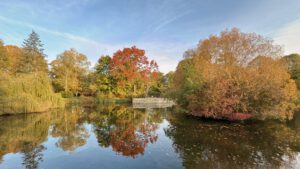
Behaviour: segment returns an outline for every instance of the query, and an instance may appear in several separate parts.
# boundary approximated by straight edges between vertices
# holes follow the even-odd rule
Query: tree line
[[[15,102],[23,102],[30,97],[33,100],[39,101],[41,97],[50,98],[53,93],[52,87],[55,93],[59,93],[66,98],[83,95],[88,96],[96,96],[101,99],[104,98],[126,98],[152,96],[160,96],[166,85],[163,74],[159,72],[158,65],[155,60],[149,60],[144,50],[140,49],[135,46],[116,51],[112,56],[106,55],[101,56],[95,66],[91,68],[91,64],[88,60],[87,56],[72,48],[61,53],[52,61],[48,65],[44,52],[44,48],[39,36],[36,32],[32,31],[28,38],[24,40],[22,47],[11,45],[4,45],[4,42],[0,40],[0,71],[2,78],[0,82],[1,99],[0,104],[2,104],[2,111],[6,111],[10,112],[15,106],[19,112],[21,108],[27,111],[41,110],[32,105],[25,106],[15,105],[7,108],[8,103]],[[39,84],[32,84],[34,81],[39,82],[44,81],[43,86],[48,89],[45,91],[36,88]],[[22,101],[17,97],[23,93],[26,95]],[[28,89],[23,90],[22,85],[28,86]],[[7,99],[12,95],[16,97],[13,99]],[[51,98],[51,102],[56,99]],[[55,102],[61,102],[56,100]],[[11,81],[11,83],[6,82]]]
[[[61,91],[66,95],[78,95],[78,93],[85,95],[92,96],[97,94],[106,97],[136,97],[148,95],[150,88],[155,86],[160,72],[159,72],[157,63],[153,60],[149,61],[147,56],[145,55],[145,51],[134,46],[130,48],[125,48],[114,53],[112,57],[107,55],[101,56],[98,61],[93,70],[89,70],[90,63],[85,55],[77,52],[75,49],[68,50],[57,56],[57,58],[50,63],[51,67],[50,75],[53,80],[54,87],[57,92]]]
[[[175,72],[170,72],[165,75],[159,71],[156,61],[148,59],[145,51],[134,46],[116,51],[112,56],[106,55],[101,56],[93,68],[86,56],[75,49],[66,50],[60,54],[48,65],[42,44],[38,34],[33,31],[23,43],[22,47],[6,45],[0,40],[0,71],[1,75],[0,86],[0,110],[11,112],[15,107],[19,111],[41,111],[38,107],[46,102],[46,108],[61,105],[60,97],[71,97],[83,95],[88,96],[94,96],[99,99],[114,98],[125,98],[155,96],[172,97],[184,111],[196,116],[219,119],[241,120],[253,117],[263,119],[269,118],[284,119],[291,119],[298,106],[298,90],[300,86],[300,57],[297,53],[283,57],[283,48],[275,43],[270,39],[254,33],[245,33],[236,28],[223,31],[218,35],[212,35],[206,39],[201,40],[196,48],[188,50],[183,54],[183,60],[179,62]],[[30,105],[26,105],[27,101],[30,100]],[[18,104],[7,104],[17,102]]]

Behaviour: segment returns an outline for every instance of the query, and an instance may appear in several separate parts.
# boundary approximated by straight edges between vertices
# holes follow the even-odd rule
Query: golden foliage
[[[218,36],[212,36],[208,39],[201,41],[196,50],[189,55],[185,60],[181,61],[177,68],[174,78],[174,89],[182,92],[176,95],[178,102],[185,102],[182,105],[186,107],[193,115],[219,119],[222,118],[228,119],[232,114],[242,114],[254,116],[258,118],[275,118],[282,119],[291,118],[295,107],[294,100],[297,98],[296,93],[296,86],[294,81],[290,77],[285,66],[281,61],[277,59],[281,54],[281,50],[279,46],[273,45],[272,41],[255,34],[249,34],[241,33],[237,28],[230,31],[224,31]]]
[[[51,62],[51,64],[52,68],[50,73],[53,79],[53,83],[56,91],[66,91],[66,92],[70,91],[74,93],[78,93],[81,89],[82,85],[84,79],[83,78],[88,72],[88,68],[90,64],[87,59],[85,55],[78,52],[74,49],[70,49],[63,52],[62,54],[58,55],[56,59]]]
[[[11,76],[3,73],[1,74],[0,87],[0,114],[11,114],[33,112],[40,112],[48,110],[50,108],[59,107],[63,105],[63,101],[60,95],[54,94],[49,78],[46,74],[24,74],[16,76]]]

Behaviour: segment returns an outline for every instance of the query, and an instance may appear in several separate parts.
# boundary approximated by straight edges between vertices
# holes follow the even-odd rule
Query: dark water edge
[[[135,109],[128,105],[99,105],[92,107],[83,106],[76,104],[63,109],[56,109],[49,112],[0,117],[0,168],[10,169],[21,168],[41,168],[45,169],[62,168],[66,169],[103,168],[143,168],[147,169],[160,168],[186,168],[190,169],[207,168],[229,169],[252,168],[300,168],[300,113],[295,114],[295,118],[287,123],[272,121],[261,122],[257,121],[238,123],[220,122],[191,117],[181,113],[176,113],[170,108],[158,109]]]

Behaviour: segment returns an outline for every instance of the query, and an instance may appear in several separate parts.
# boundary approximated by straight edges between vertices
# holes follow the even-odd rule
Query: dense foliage
[[[293,54],[285,56],[282,59],[286,64],[292,79],[295,80],[298,90],[300,87],[300,55],[298,54]]]
[[[50,108],[59,107],[63,106],[63,102],[60,95],[54,94],[53,91],[50,79],[48,78],[46,74],[40,74],[36,75],[32,74],[26,74],[15,76],[13,77],[9,75],[1,74],[0,85],[0,114],[12,114],[32,112],[40,112],[48,110]]]
[[[1,40],[0,43],[0,111],[0,115],[5,114],[11,114],[46,111],[51,108],[63,106],[63,101],[61,97],[53,92],[51,81],[48,76],[48,68],[41,42],[38,35],[33,31],[24,42],[23,49],[16,46],[8,45],[5,46]]]
[[[181,105],[194,115],[220,119],[242,119],[250,117],[263,118],[267,118],[288,119],[292,117],[295,107],[294,100],[297,98],[295,81],[291,80],[286,68],[282,61],[278,59],[282,54],[280,46],[274,45],[272,41],[262,37],[253,33],[243,33],[236,29],[230,31],[226,30],[218,36],[212,36],[200,42],[197,48],[187,53],[184,60],[180,62],[175,73],[173,89],[175,93],[175,97]]]
[[[51,62],[51,68],[52,68],[50,73],[53,80],[53,83],[55,87],[56,91],[64,91],[65,94],[68,95],[68,92],[73,93],[76,95],[80,92],[82,91],[82,85],[81,85],[84,81],[84,77],[86,76],[88,72],[88,68],[90,64],[88,61],[86,56],[80,53],[79,53],[74,49],[70,49],[57,56],[57,58]]]
[[[119,50],[114,54],[110,63],[111,64],[110,68],[110,72],[113,77],[116,81],[116,83],[119,88],[116,94],[121,95],[130,96],[134,96],[147,95],[150,86],[149,86],[151,82],[157,79],[158,67],[157,63],[153,59],[149,62],[144,50],[139,49],[135,47],[125,48],[123,50]]]
[[[145,55],[145,51],[132,46],[131,48],[125,48],[114,53],[113,57],[107,56],[101,56],[98,61],[95,67],[95,71],[93,74],[95,80],[92,82],[97,86],[98,94],[97,94],[99,98],[126,97],[130,97],[147,96],[149,92],[151,87],[155,86],[159,80],[159,76],[158,65],[154,60],[148,61],[148,57]]]
[[[53,80],[53,84],[56,92],[61,92],[63,97],[69,97],[81,95],[90,96],[95,96],[101,100],[109,98],[128,98],[140,96],[146,96],[153,91],[153,87],[158,86],[159,78],[158,64],[154,61],[148,61],[148,57],[145,55],[145,51],[132,46],[131,48],[125,48],[114,53],[112,57],[108,55],[104,55],[99,58],[93,70],[89,70],[89,66],[90,64],[86,56],[73,49],[68,50],[57,56],[57,58],[51,62],[51,68],[50,75]],[[154,93],[159,95],[162,93]]]
[[[73,49],[67,50],[60,54],[51,62],[49,71],[42,44],[38,34],[33,31],[24,42],[22,48],[10,45],[6,45],[0,40],[0,71],[2,76],[0,93],[2,105],[15,105],[18,112],[21,106],[23,111],[41,111],[57,104],[52,103],[54,96],[52,86],[47,83],[51,82],[55,92],[60,92],[62,96],[68,98],[81,95],[90,96],[95,96],[100,100],[113,100],[119,98],[127,100],[133,97],[164,96],[170,96],[177,100],[178,104],[194,115],[220,119],[246,119],[250,117],[287,119],[291,118],[296,107],[297,90],[296,83],[299,89],[300,55],[294,54],[281,58],[283,51],[281,46],[275,45],[272,40],[263,37],[254,33],[243,33],[235,28],[231,30],[225,30],[219,35],[213,35],[199,43],[198,48],[187,50],[184,54],[184,59],[180,61],[175,72],[170,72],[166,74],[159,72],[157,63],[147,57],[145,51],[134,46],[116,51],[112,56],[104,55],[100,57],[94,68],[90,71],[90,63],[85,55]],[[16,97],[25,100],[31,99],[31,101],[19,101],[8,98]],[[24,90],[19,90],[19,85],[25,85]],[[61,104],[57,96],[55,102]],[[13,106],[10,111],[6,107],[5,111],[12,112]],[[20,106],[20,102],[29,104]]]

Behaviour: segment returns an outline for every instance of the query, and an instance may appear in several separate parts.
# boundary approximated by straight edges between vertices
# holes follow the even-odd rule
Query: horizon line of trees
[[[159,71],[157,63],[153,60],[149,61],[145,51],[134,46],[116,51],[112,56],[102,55],[91,71],[87,56],[72,48],[61,53],[48,66],[41,41],[38,34],[33,31],[23,43],[22,48],[11,45],[4,45],[3,41],[0,41],[0,73],[3,78],[0,81],[0,104],[4,105],[15,100],[23,103],[29,96],[31,100],[49,100],[58,103],[57,99],[53,99],[53,91],[48,89],[53,88],[56,93],[60,93],[64,97],[71,97],[83,95],[88,96],[95,96],[100,99],[113,98],[126,98],[152,96],[166,96],[175,99],[181,107],[191,114],[197,116],[220,119],[246,119],[252,117],[263,118],[290,119],[298,105],[298,90],[300,86],[300,55],[294,54],[283,57],[283,48],[269,39],[254,33],[244,33],[236,28],[222,32],[218,35],[212,35],[208,38],[200,41],[197,47],[186,51],[183,56],[183,60],[179,62],[175,72],[170,72],[165,75]],[[43,83],[48,90],[43,91],[38,89],[39,84],[31,84],[26,82]],[[20,109],[32,110],[40,104],[33,106],[16,106]],[[18,97],[24,91],[24,99],[20,101]],[[6,100],[12,95],[17,99]],[[21,86],[32,86],[27,88]],[[8,109],[13,109],[13,105]]]
[[[44,48],[39,36],[36,32],[32,31],[28,38],[24,40],[22,47],[20,47],[13,45],[4,45],[4,41],[0,40],[0,73],[14,78],[31,74],[35,76],[42,74],[50,78],[54,91],[61,93],[63,97],[70,97],[83,95],[90,96],[97,96],[100,98],[128,97],[159,96],[163,87],[162,82],[165,81],[162,73],[159,71],[157,62],[153,60],[149,60],[144,50],[138,48],[134,46],[116,51],[112,56],[106,55],[102,55],[94,67],[90,69],[91,64],[88,60],[87,56],[79,52],[73,48],[64,51],[48,64],[44,52]]]

